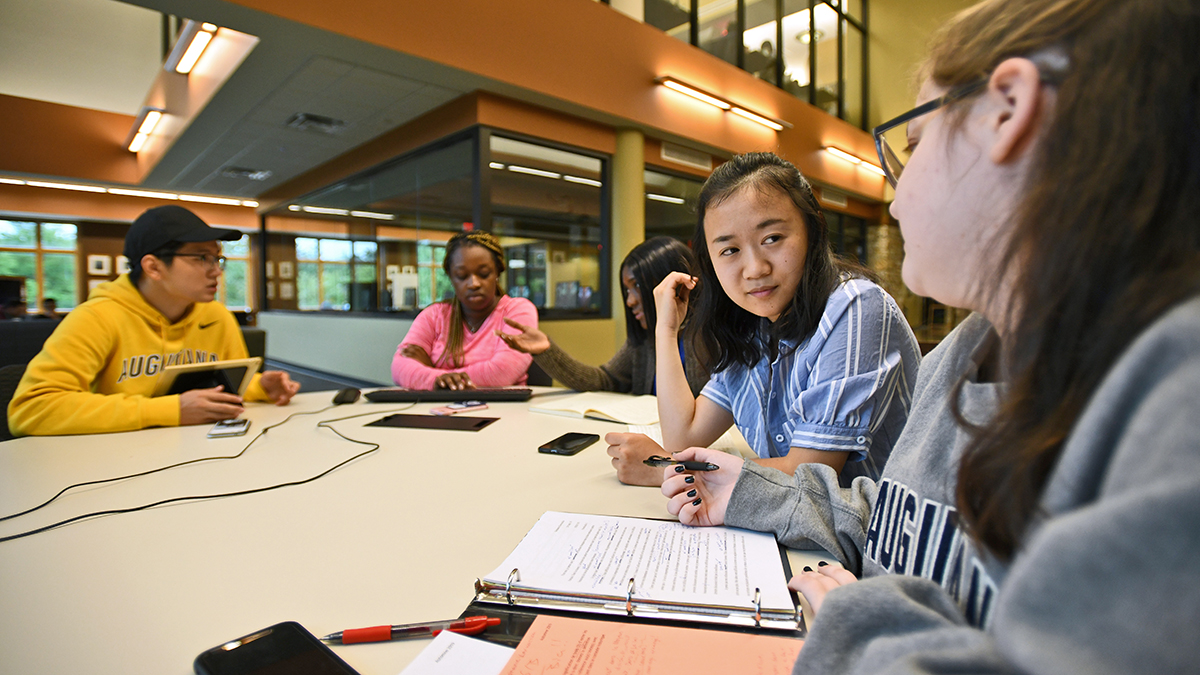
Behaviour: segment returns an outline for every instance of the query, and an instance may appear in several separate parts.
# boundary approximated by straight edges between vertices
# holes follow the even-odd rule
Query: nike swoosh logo
[[[201,324],[197,327],[201,330],[206,329],[218,323],[218,321],[214,321],[206,324]]]

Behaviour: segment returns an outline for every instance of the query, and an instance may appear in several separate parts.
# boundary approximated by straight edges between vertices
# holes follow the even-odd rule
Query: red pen
[[[482,615],[451,620],[390,626],[386,625],[340,631],[321,637],[322,641],[338,644],[349,644],[419,638],[433,637],[444,630],[467,635],[482,633],[487,627],[501,624],[500,618],[490,618]]]

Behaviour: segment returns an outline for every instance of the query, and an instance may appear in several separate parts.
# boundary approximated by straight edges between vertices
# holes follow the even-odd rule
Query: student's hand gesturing
[[[657,323],[656,330],[665,330],[669,333],[677,332],[687,312],[690,293],[697,287],[698,279],[681,272],[672,272],[666,276],[653,292],[657,317]]]

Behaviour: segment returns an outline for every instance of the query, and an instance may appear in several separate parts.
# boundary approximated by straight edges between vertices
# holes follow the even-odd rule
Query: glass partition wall
[[[442,267],[446,243],[455,232],[479,228],[496,234],[504,250],[506,269],[500,284],[507,295],[531,299],[543,317],[556,318],[608,316],[608,263],[607,164],[606,157],[498,133],[481,126],[445,139],[295,200],[265,215],[264,305],[267,309],[335,312],[412,313],[453,294]]]

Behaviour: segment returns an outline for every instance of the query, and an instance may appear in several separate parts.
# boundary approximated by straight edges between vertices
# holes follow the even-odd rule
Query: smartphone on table
[[[250,426],[250,420],[238,418],[236,419],[223,420],[214,424],[206,436],[209,438],[218,438],[238,436],[246,434]]]
[[[469,411],[487,409],[488,405],[485,402],[477,400],[468,400],[464,401],[454,402],[441,407],[430,409],[430,414],[442,416],[446,416]]]
[[[301,625],[295,622],[284,622],[214,647],[197,656],[193,664],[195,675],[271,675],[285,673],[292,675],[360,675]]]
[[[572,432],[563,435],[546,443],[539,447],[539,452],[548,454],[569,455],[574,455],[599,440],[598,434]]]

